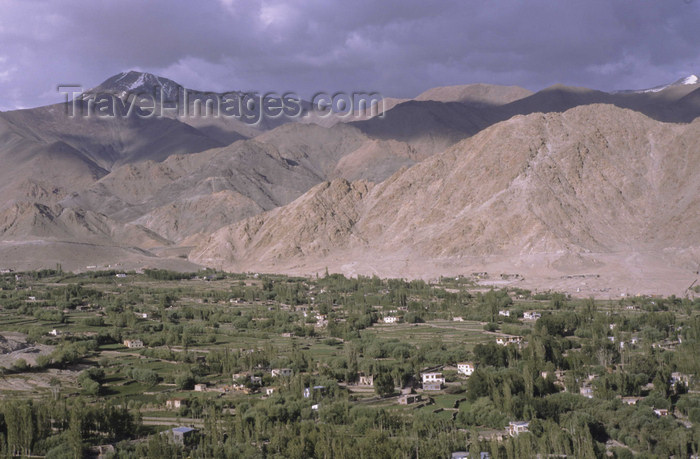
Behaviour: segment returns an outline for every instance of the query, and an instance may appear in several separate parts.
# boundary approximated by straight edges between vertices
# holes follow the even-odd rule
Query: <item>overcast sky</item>
[[[0,0],[0,109],[35,106],[62,100],[55,86],[72,83],[90,87],[121,71],[135,69],[165,76],[193,89],[220,91],[230,90],[293,91],[304,97],[319,91],[377,91],[386,96],[413,97],[429,87],[480,82],[519,85],[535,91],[556,83],[607,90],[650,87],[700,72],[700,0],[288,0],[201,0],[188,2],[177,0]]]

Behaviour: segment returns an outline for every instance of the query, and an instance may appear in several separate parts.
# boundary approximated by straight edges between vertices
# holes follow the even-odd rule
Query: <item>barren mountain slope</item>
[[[505,86],[486,84],[471,84],[467,85],[462,85],[448,86],[432,88],[422,93],[414,99],[419,101],[458,102],[465,103],[474,106],[495,106],[507,104],[523,98],[532,95],[532,91],[516,86]]]
[[[184,154],[196,152],[224,145],[190,126],[175,120],[166,118],[141,118],[135,113],[128,117],[105,118],[95,115],[70,117],[65,103],[50,106],[0,113],[0,117],[44,143],[62,142],[66,143],[103,169],[110,170],[116,165],[147,160],[161,161],[173,154]],[[87,102],[77,102],[84,106]]]
[[[59,205],[47,206],[35,203],[19,202],[3,210],[0,214],[0,238],[4,241],[27,241],[31,240],[52,241],[74,241],[84,243],[107,245],[136,246],[146,249],[151,247],[163,245],[166,241],[144,228],[134,225],[125,225],[117,223],[102,215],[91,212],[64,208]]]
[[[464,272],[472,267],[507,263],[514,268],[541,269],[553,276],[558,272],[556,260],[568,253],[579,261],[566,264],[569,270],[625,266],[626,260],[642,254],[667,265],[669,255],[682,252],[677,269],[690,271],[700,245],[698,187],[700,183],[700,163],[696,160],[700,134],[700,121],[687,125],[662,124],[635,112],[605,105],[590,105],[558,114],[519,116],[496,125],[407,170],[401,171],[366,193],[350,192],[351,186],[338,182],[315,188],[290,205],[218,231],[191,254],[192,261],[241,269],[286,269],[297,272],[329,266],[337,270],[394,275]],[[337,237],[324,233],[329,227]],[[329,195],[325,189],[338,190]],[[657,273],[659,265],[649,269]]]
[[[374,185],[367,182],[357,182],[351,183],[344,179],[337,179],[330,182],[321,183],[290,204],[240,222],[222,229],[209,238],[202,247],[197,249],[193,258],[197,263],[218,264],[229,262],[237,263],[239,256],[249,256],[266,263],[275,264],[277,260],[283,263],[299,261],[305,256],[324,256],[336,250],[361,245],[367,241],[356,239],[352,231],[360,216],[360,203],[368,194]]]
[[[107,171],[101,168],[80,152],[62,142],[45,142],[32,133],[0,117],[0,189],[3,199],[0,203],[0,209],[17,200],[28,200],[46,203],[53,203],[62,198],[68,193],[86,186],[105,175]]]
[[[336,177],[382,181],[403,166],[414,164],[419,155],[407,145],[401,142],[372,140],[352,126],[339,125],[329,129],[314,125],[288,124],[253,139],[196,154],[173,156],[159,163],[149,161],[121,166],[90,187],[62,201],[64,206],[86,209],[105,214],[119,221],[142,224],[166,238],[178,242],[196,233],[209,233],[225,225],[290,202],[321,181]]]
[[[202,229],[202,225],[211,230],[217,219],[208,213],[228,212],[227,223],[289,202],[303,193],[321,180],[311,172],[280,157],[274,147],[252,141],[241,141],[226,147],[212,150],[195,155],[173,156],[161,163],[147,162],[122,167],[102,179],[87,190],[62,201],[65,206],[88,209],[105,214],[121,222],[130,222],[138,219],[156,232],[182,238]],[[197,208],[194,215],[187,215],[194,210],[193,206]]]
[[[364,179],[376,182],[386,179],[403,166],[411,165],[425,157],[426,153],[418,151],[406,143],[393,140],[379,141],[371,139],[355,127],[347,124],[339,124],[328,129],[317,125],[288,124],[256,137],[256,141],[274,145],[281,156],[297,162],[323,179],[341,177],[350,180],[359,180]]]
[[[700,115],[700,105],[693,104],[691,94],[699,89],[700,85],[672,85],[655,92],[623,92],[609,93],[583,88],[566,86],[557,84],[531,95],[493,109],[495,119],[504,120],[519,114],[562,112],[578,106],[594,104],[612,104],[622,108],[630,108],[658,121],[671,122],[690,122]]]
[[[454,102],[446,103],[431,101],[409,101],[397,105],[385,113],[383,117],[377,117],[362,121],[350,123],[372,138],[380,140],[395,140],[407,143],[420,154],[422,159],[443,151],[457,142],[476,133],[497,121],[496,114],[491,111]]]

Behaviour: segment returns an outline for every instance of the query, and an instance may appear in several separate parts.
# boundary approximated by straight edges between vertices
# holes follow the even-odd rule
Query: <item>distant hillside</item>
[[[255,125],[240,119],[193,116],[145,117],[146,107],[134,106],[136,116],[66,117],[66,104],[0,113],[0,258],[14,266],[47,267],[60,261],[67,269],[111,261],[139,266],[192,267],[201,264],[232,269],[282,271],[309,274],[330,268],[342,272],[425,278],[444,274],[486,270],[521,273],[530,286],[562,289],[600,296],[614,288],[662,288],[671,293],[682,293],[699,269],[697,138],[700,90],[696,80],[687,78],[649,90],[606,92],[556,85],[535,93],[518,87],[479,84],[433,88],[412,100],[390,99],[382,116],[344,120],[314,116],[298,119],[263,120]],[[109,78],[69,104],[85,109],[102,96],[131,104],[135,93],[161,91],[168,101],[183,91],[201,94],[165,78],[141,72],[125,72]]]
[[[489,128],[438,155],[399,173],[375,187],[339,181],[317,186],[292,203],[216,232],[190,255],[194,262],[236,269],[285,269],[297,272],[328,266],[335,270],[398,275],[439,275],[441,270],[460,273],[474,267],[511,263],[514,270],[528,260],[541,263],[541,277],[552,276],[554,271],[567,274],[622,265],[640,255],[645,262],[656,257],[656,262],[646,267],[650,273],[669,266],[685,274],[682,283],[691,278],[700,261],[700,238],[697,231],[700,206],[700,163],[695,159],[700,124],[678,125],[660,123],[635,112],[606,105],[590,105],[559,114],[519,116]],[[643,277],[644,270],[628,266],[630,278]],[[567,254],[575,255],[572,263],[556,263]],[[534,276],[538,266],[526,268]]]

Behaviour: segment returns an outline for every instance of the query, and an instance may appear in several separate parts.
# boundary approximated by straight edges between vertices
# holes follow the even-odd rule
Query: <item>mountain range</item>
[[[479,84],[433,88],[412,99],[385,99],[382,115],[346,120],[331,116],[316,124],[314,118],[261,120],[257,125],[234,119],[171,114],[165,117],[126,117],[66,116],[71,107],[84,107],[106,93],[128,102],[134,93],[159,91],[169,100],[186,89],[172,80],[134,71],[117,74],[69,103],[0,113],[0,268],[26,269],[62,265],[66,270],[108,265],[132,269],[147,267],[194,269],[205,266],[244,271],[284,272],[307,275],[326,271],[423,279],[488,271],[494,283],[514,283],[528,288],[565,290],[579,295],[612,296],[641,293],[686,293],[700,266],[700,167],[697,160],[700,136],[700,85],[695,75],[648,90],[607,92],[556,85],[534,93],[520,87]]]

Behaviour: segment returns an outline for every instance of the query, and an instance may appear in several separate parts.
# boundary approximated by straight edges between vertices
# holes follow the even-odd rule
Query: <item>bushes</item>
[[[155,280],[169,280],[167,281],[178,280],[193,279],[197,275],[194,273],[183,273],[161,269],[145,269],[144,274],[148,277]]]
[[[492,342],[484,344],[477,344],[474,349],[475,359],[479,364],[483,365],[499,367],[505,367],[508,363],[508,358],[509,346],[505,347]]]
[[[190,372],[185,372],[177,375],[175,379],[175,383],[179,390],[190,390],[194,387],[195,379],[194,375]]]
[[[445,389],[445,393],[450,394],[459,394],[464,393],[466,389],[461,385],[452,385],[450,386],[449,386]]]
[[[378,375],[374,380],[375,392],[381,397],[387,397],[393,395],[394,391],[394,382],[392,377],[390,373],[385,372]]]
[[[105,323],[103,318],[98,316],[93,316],[95,317],[88,317],[82,320],[82,324],[86,326],[97,327],[101,327],[105,326]]]
[[[561,337],[573,335],[580,323],[579,317],[573,313],[561,313],[559,314],[551,314],[543,315],[537,322],[535,326],[536,330],[552,336],[561,336]]]
[[[154,370],[142,368],[133,368],[128,371],[128,376],[138,382],[145,384],[149,386],[154,386],[160,381],[160,377],[158,375]]]
[[[472,426],[476,425],[480,426],[484,426],[496,429],[502,429],[507,422],[507,417],[499,411],[493,402],[487,397],[478,398],[467,410],[462,410],[457,414],[456,421],[457,425],[464,427]]]
[[[70,343],[64,343],[54,350],[50,356],[54,364],[59,367],[64,367],[77,362],[89,354],[97,348],[97,342],[94,340],[89,340],[85,341],[82,341]]]
[[[78,382],[86,395],[90,395],[95,396],[100,394],[102,388],[101,384],[105,376],[104,370],[97,368],[90,368],[80,373],[78,377]]]
[[[64,323],[65,319],[63,312],[56,310],[36,309],[33,314],[36,319],[49,322],[53,322]]]

